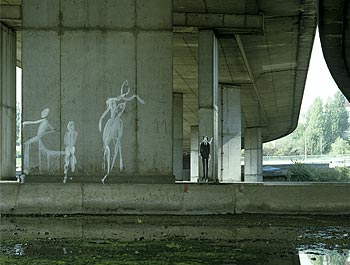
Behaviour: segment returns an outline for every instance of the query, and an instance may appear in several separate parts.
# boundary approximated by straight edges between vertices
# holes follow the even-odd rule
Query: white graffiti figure
[[[64,138],[65,150],[65,155],[64,160],[65,158],[64,169],[64,176],[63,183],[66,183],[67,179],[69,165],[71,169],[71,173],[75,171],[76,158],[75,155],[75,146],[78,134],[76,130],[75,129],[74,123],[73,121],[69,121],[67,125],[67,130],[68,130],[65,134]]]
[[[106,174],[102,179],[102,183],[103,183],[114,166],[116,159],[119,153],[119,168],[121,172],[123,169],[123,165],[121,145],[121,140],[123,132],[123,122],[121,116],[124,112],[126,107],[126,103],[136,98],[140,103],[144,104],[144,101],[137,95],[128,96],[130,89],[129,85],[127,80],[123,82],[121,88],[121,92],[119,96],[114,98],[108,98],[106,101],[106,110],[101,116],[99,120],[99,131],[102,132],[102,121],[106,115],[110,112],[110,117],[106,123],[103,132],[104,156],[104,165],[108,164],[107,165]],[[111,152],[110,145],[114,145],[113,157],[111,161]]]
[[[24,142],[24,169],[23,173],[27,175],[29,172],[29,155],[30,145],[34,143],[38,142],[39,150],[39,157],[40,169],[41,167],[41,153],[43,152],[49,155],[50,151],[53,152],[57,152],[62,153],[59,151],[53,151],[47,149],[42,141],[42,139],[45,135],[55,132],[54,128],[50,125],[47,119],[47,117],[49,113],[49,108],[45,108],[41,113],[41,117],[42,119],[34,121],[24,121],[23,123],[23,127],[26,125],[35,124],[39,124],[36,136]]]

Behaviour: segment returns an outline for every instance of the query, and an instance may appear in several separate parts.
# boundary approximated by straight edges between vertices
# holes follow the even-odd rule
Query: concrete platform
[[[56,183],[30,183],[20,184],[12,182],[2,182],[0,190],[0,209],[2,215],[35,215],[76,214],[113,214],[117,215],[132,214],[198,215],[221,214],[261,213],[272,214],[322,214],[326,215],[345,214],[350,214],[350,183],[263,183],[211,184],[110,184],[75,183],[60,184]]]

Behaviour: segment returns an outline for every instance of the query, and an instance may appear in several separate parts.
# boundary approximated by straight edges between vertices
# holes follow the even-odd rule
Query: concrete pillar
[[[244,178],[245,182],[263,182],[262,171],[262,141],[261,130],[260,126],[255,128],[244,128],[244,139],[245,157],[244,174]]]
[[[199,174],[198,172],[199,166],[199,145],[198,141],[199,137],[198,126],[191,126],[191,145],[190,164],[190,168],[191,172],[190,174],[191,178],[191,182],[197,182]]]
[[[219,156],[219,178],[220,182],[241,182],[241,109],[240,90],[236,88],[226,87],[221,87],[219,114],[220,120],[219,133],[220,137],[219,142],[219,148],[218,152]]]
[[[128,80],[130,91],[126,97],[139,96],[128,100],[117,127],[123,130],[111,134],[120,139],[119,152],[109,175],[116,178],[140,177],[147,176],[154,182],[158,178],[174,180],[173,176],[172,65],[172,0],[95,1],[83,0],[29,0],[23,2],[23,30],[22,34],[23,48],[23,121],[39,120],[41,111],[45,108],[51,108],[47,120],[56,131],[41,137],[46,149],[55,152],[50,158],[43,152],[41,167],[38,158],[37,142],[30,145],[30,173],[41,175],[55,175],[63,173],[64,156],[57,153],[65,148],[63,139],[67,129],[67,122],[74,121],[78,134],[75,153],[77,160],[75,175],[90,176],[98,181],[106,172],[107,163],[104,155],[105,145],[103,139],[103,131],[112,114],[107,108],[107,98],[117,98],[128,90],[120,91],[124,81]],[[38,125],[26,125],[23,132],[25,141],[36,135]],[[115,150],[114,140],[110,141],[111,161]],[[100,132],[99,121],[105,111],[108,112],[102,119]]]
[[[16,32],[0,23],[0,85],[0,153],[1,154],[0,161],[0,179],[4,179],[15,178],[16,170]]]
[[[173,171],[175,178],[178,182],[183,180],[183,94],[179,93],[174,93],[173,96],[173,152]]]
[[[198,89],[199,97],[198,101],[199,113],[199,143],[202,142],[202,137],[207,136],[210,138],[213,137],[211,148],[211,158],[209,162],[208,178],[213,181],[217,179],[218,165],[218,157],[217,153],[218,145],[218,53],[217,40],[213,30],[201,30],[199,33],[199,67],[198,78],[199,85]],[[202,176],[203,172],[202,161],[199,162],[199,175]]]

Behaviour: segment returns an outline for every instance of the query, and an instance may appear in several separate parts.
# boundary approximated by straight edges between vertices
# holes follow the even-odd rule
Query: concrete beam
[[[262,113],[262,117],[264,120],[264,122],[269,123],[266,112],[264,108],[264,106],[262,102],[261,95],[260,95],[255,81],[254,76],[250,67],[250,65],[247,57],[246,54],[243,43],[242,42],[239,35],[235,35],[236,42],[238,46],[244,63],[247,70],[257,99],[259,103],[259,107],[261,108],[257,109]]]
[[[13,5],[7,5],[1,4],[0,7],[0,20],[21,20],[21,6]]]
[[[194,13],[184,13],[174,12],[173,15],[173,25],[179,27],[187,27],[210,28],[215,28],[220,31],[222,28],[223,32],[231,33],[260,33],[264,32],[264,15],[240,15],[232,14]]]

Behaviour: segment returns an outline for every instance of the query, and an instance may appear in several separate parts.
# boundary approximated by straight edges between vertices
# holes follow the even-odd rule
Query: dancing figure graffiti
[[[108,98],[106,101],[106,109],[99,119],[98,127],[100,132],[102,131],[102,122],[105,116],[110,112],[110,117],[106,123],[103,130],[102,137],[103,141],[104,159],[104,167],[106,171],[105,176],[101,179],[102,183],[104,183],[111,170],[113,169],[116,159],[119,153],[119,168],[121,172],[123,169],[123,163],[121,145],[121,140],[123,133],[123,121],[121,117],[125,110],[127,102],[128,102],[136,98],[138,102],[144,104],[144,101],[136,94],[129,96],[130,88],[127,80],[122,83],[120,95],[114,98]],[[111,160],[111,150],[110,146],[114,146],[113,151],[113,156]]]
[[[75,146],[78,134],[76,130],[75,129],[74,123],[73,121],[69,121],[67,125],[67,132],[66,132],[64,137],[65,151],[64,150],[65,154],[64,161],[65,159],[64,168],[64,176],[63,183],[66,183],[67,179],[69,165],[72,173],[73,172],[75,171],[75,165],[77,161],[75,155]]]
[[[34,143],[38,143],[39,151],[39,171],[42,167],[41,162],[41,156],[42,154],[46,155],[48,169],[50,166],[50,158],[53,156],[60,156],[64,152],[60,151],[49,150],[45,145],[42,139],[45,135],[55,132],[55,129],[48,123],[47,117],[49,114],[49,108],[45,108],[41,113],[41,119],[34,121],[24,121],[22,126],[28,125],[39,124],[36,136],[24,142],[24,159],[23,164],[24,168],[22,178],[29,173],[29,158],[30,146]]]

